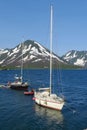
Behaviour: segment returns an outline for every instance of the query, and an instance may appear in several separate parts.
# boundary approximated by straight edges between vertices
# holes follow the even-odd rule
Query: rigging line
[[[59,63],[59,69],[60,79],[61,84],[62,82],[62,74],[60,62]],[[63,87],[61,87],[61,90],[63,94]]]
[[[69,85],[64,85],[66,84],[57,83],[62,86],[69,87]]]
[[[55,90],[53,86],[55,85],[55,69],[52,69],[52,82],[53,80],[52,85],[52,91],[54,94]],[[54,68],[54,67],[53,66],[53,68]]]
[[[21,47],[21,72],[22,82],[23,80],[23,75],[24,63],[24,37],[22,38]]]
[[[57,76],[59,81],[62,83],[62,72],[61,72],[61,67],[60,67],[61,65],[60,65],[60,62],[57,61],[57,63],[59,67],[58,67],[59,69],[57,69]],[[63,87],[61,87],[60,92],[63,93]],[[60,83],[58,82],[58,85],[60,85]],[[60,73],[58,74],[58,73]],[[58,72],[59,71],[59,72]]]
[[[21,83],[23,79],[23,41],[21,44]]]

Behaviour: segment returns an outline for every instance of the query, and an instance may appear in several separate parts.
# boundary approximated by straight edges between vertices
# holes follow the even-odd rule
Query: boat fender
[[[37,98],[33,97],[32,100],[35,100]]]

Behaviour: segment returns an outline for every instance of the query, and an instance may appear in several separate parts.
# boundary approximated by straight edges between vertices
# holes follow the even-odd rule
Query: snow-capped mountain
[[[18,67],[20,67],[22,58],[22,53],[23,55],[23,63],[25,67],[49,67],[49,62],[50,54],[49,50],[44,47],[40,44],[36,42],[31,40],[29,40],[25,41],[24,44],[23,42],[21,47],[21,44],[20,44],[14,48],[10,49],[0,49],[0,65],[3,66]],[[54,66],[57,62],[60,62],[61,64],[65,64],[67,63],[63,63],[65,62],[61,60],[60,57],[56,56],[58,55],[53,54],[53,62]]]
[[[79,51],[73,50],[66,53],[66,54],[62,56],[62,59],[66,61],[71,64],[80,66],[85,67],[87,67],[87,51]]]

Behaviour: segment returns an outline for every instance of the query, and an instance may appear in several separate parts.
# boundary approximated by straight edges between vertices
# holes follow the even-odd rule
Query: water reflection
[[[39,106],[40,105],[35,104],[35,109],[36,115],[40,117],[41,118],[42,117],[43,119],[44,117],[47,122],[48,120],[48,123],[52,123],[55,122],[57,124],[63,124],[63,114],[59,111],[54,110],[43,107]]]

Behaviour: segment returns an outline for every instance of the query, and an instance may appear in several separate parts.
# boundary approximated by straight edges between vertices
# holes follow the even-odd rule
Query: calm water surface
[[[59,77],[55,70],[54,72],[53,70],[53,92],[57,93],[62,91],[66,99],[66,104],[61,112],[41,107],[35,104],[33,100],[32,101],[33,96],[25,96],[23,91],[12,90],[8,88],[0,88],[0,130],[50,130],[83,130],[87,128],[87,70],[64,70],[60,71],[59,75]],[[44,87],[48,87],[49,85],[49,70],[25,70],[24,73],[24,80],[30,82],[30,83],[33,88]],[[0,71],[0,84],[6,85],[8,81],[13,81],[14,79],[14,75],[16,74],[20,74],[20,70],[9,70],[7,71]],[[59,80],[59,85],[58,83]]]

